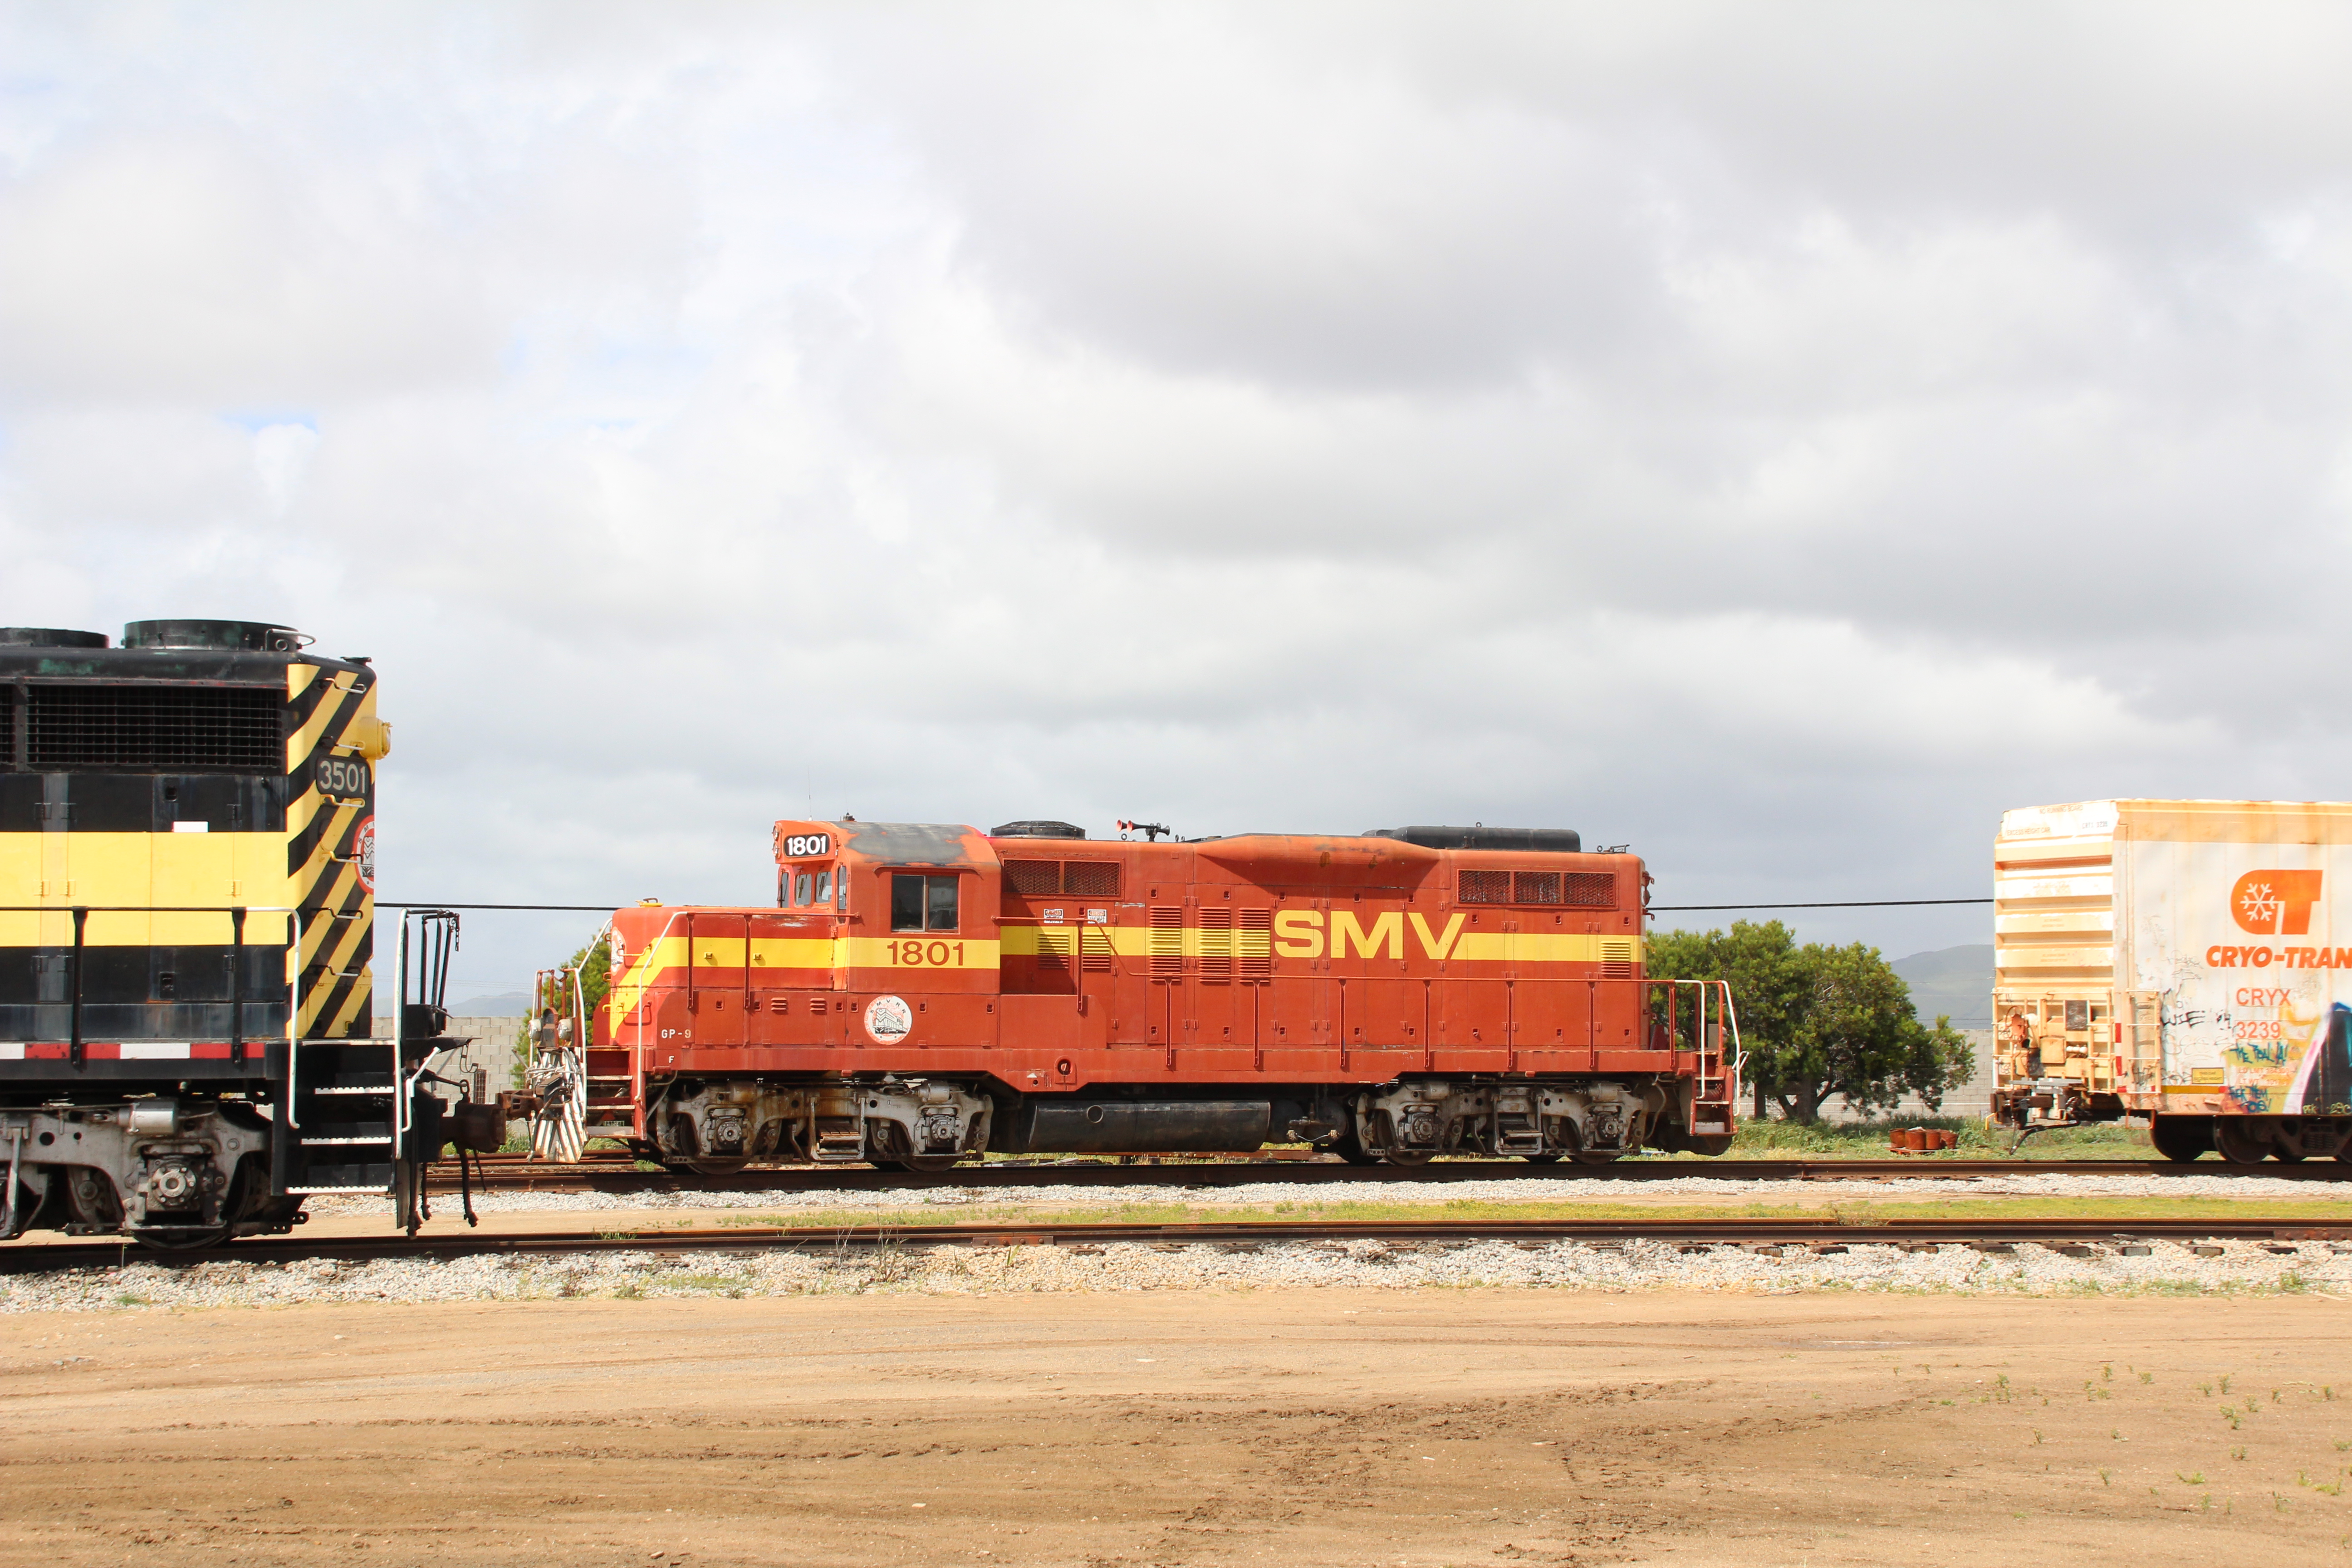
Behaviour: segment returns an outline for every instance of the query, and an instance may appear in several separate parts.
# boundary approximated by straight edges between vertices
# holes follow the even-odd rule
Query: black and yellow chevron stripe
[[[286,749],[289,796],[287,815],[288,869],[299,929],[292,961],[299,972],[297,1026],[303,1038],[363,1037],[372,1031],[373,891],[362,867],[362,829],[373,830],[374,761],[385,754],[387,728],[375,716],[375,683],[371,674],[297,662],[289,666]]]

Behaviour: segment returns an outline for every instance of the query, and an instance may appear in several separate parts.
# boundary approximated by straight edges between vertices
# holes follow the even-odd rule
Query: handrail
[[[407,1011],[406,987],[409,970],[409,921],[404,912],[399,921],[396,946],[400,988],[394,1009],[391,1079],[394,1089],[394,1128],[393,1158],[397,1163],[405,1152],[408,1123],[409,1084],[404,1079]]]

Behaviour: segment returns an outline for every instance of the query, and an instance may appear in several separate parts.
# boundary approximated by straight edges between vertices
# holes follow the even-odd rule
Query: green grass
[[[2012,1129],[1988,1129],[1979,1118],[1931,1117],[1887,1119],[1842,1124],[1745,1120],[1738,1123],[1729,1157],[1763,1158],[1822,1156],[1861,1158],[1889,1156],[1889,1132],[1898,1128],[1927,1127],[1957,1132],[1958,1148],[1941,1154],[1916,1154],[1917,1159],[2007,1157],[2017,1132]],[[2116,1123],[2055,1130],[2035,1135],[2024,1143],[2016,1157],[2044,1160],[2146,1159],[2156,1157],[2147,1131]]]

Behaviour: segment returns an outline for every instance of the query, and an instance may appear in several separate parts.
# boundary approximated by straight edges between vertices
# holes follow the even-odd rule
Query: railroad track
[[[562,1165],[534,1163],[515,1156],[489,1156],[478,1185],[493,1191],[583,1192],[661,1194],[713,1190],[783,1192],[916,1190],[947,1188],[1013,1190],[1050,1186],[1231,1186],[1260,1183],[1405,1184],[1474,1181],[1566,1179],[1617,1183],[1701,1178],[1731,1181],[1876,1181],[1895,1178],[1949,1180],[2030,1174],[2150,1176],[2257,1176],[2323,1184],[2352,1181],[2352,1164],[2336,1161],[2237,1165],[2209,1159],[2184,1164],[2158,1160],[2042,1161],[1947,1159],[1627,1160],[1603,1165],[1536,1164],[1516,1160],[1444,1160],[1421,1167],[1356,1166],[1337,1161],[1198,1161],[1129,1165],[1102,1162],[973,1163],[940,1173],[906,1173],[864,1167],[750,1169],[718,1176],[680,1170],[641,1171],[625,1156]],[[432,1172],[431,1191],[454,1194],[459,1186],[456,1165],[445,1162]]]
[[[1203,1246],[1241,1252],[1277,1244],[1381,1244],[1392,1250],[1497,1241],[1531,1248],[1569,1243],[1613,1247],[1642,1240],[1685,1247],[1729,1247],[1843,1250],[1857,1246],[1895,1246],[1914,1250],[1951,1246],[1997,1251],[2028,1243],[2058,1249],[2143,1247],[2158,1241],[2195,1245],[2245,1240],[2282,1247],[2319,1241],[2352,1254],[2352,1215],[2340,1224],[2252,1215],[2225,1218],[1930,1218],[1858,1223],[1801,1217],[1677,1218],[1667,1215],[1632,1220],[1517,1219],[1282,1220],[1172,1224],[1127,1223],[987,1224],[903,1226],[734,1226],[636,1233],[467,1233],[404,1237],[253,1237],[198,1254],[142,1252],[110,1237],[0,1247],[0,1273],[118,1267],[130,1258],[172,1268],[219,1262],[278,1263],[300,1260],[450,1259],[483,1256],[530,1257],[617,1253],[753,1255],[778,1250],[833,1254],[872,1248],[1149,1246],[1164,1250]]]

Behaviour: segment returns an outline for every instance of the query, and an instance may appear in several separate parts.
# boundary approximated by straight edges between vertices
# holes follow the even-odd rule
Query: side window
[[[810,873],[803,871],[797,876],[795,882],[794,907],[808,907],[811,903],[812,879]]]
[[[782,908],[789,907],[792,875],[789,868],[780,868],[778,879],[777,899],[777,907]]]
[[[836,911],[846,910],[847,879],[846,868],[843,868],[835,879],[834,901]]]
[[[910,873],[895,873],[892,878],[891,928],[894,931],[953,931],[959,929],[959,878],[953,875],[930,876]]]
[[[812,902],[818,905],[830,904],[833,900],[832,884],[833,871],[829,866],[816,871]]]
[[[895,931],[922,931],[926,878],[919,874],[895,873],[891,878],[890,928]]]

